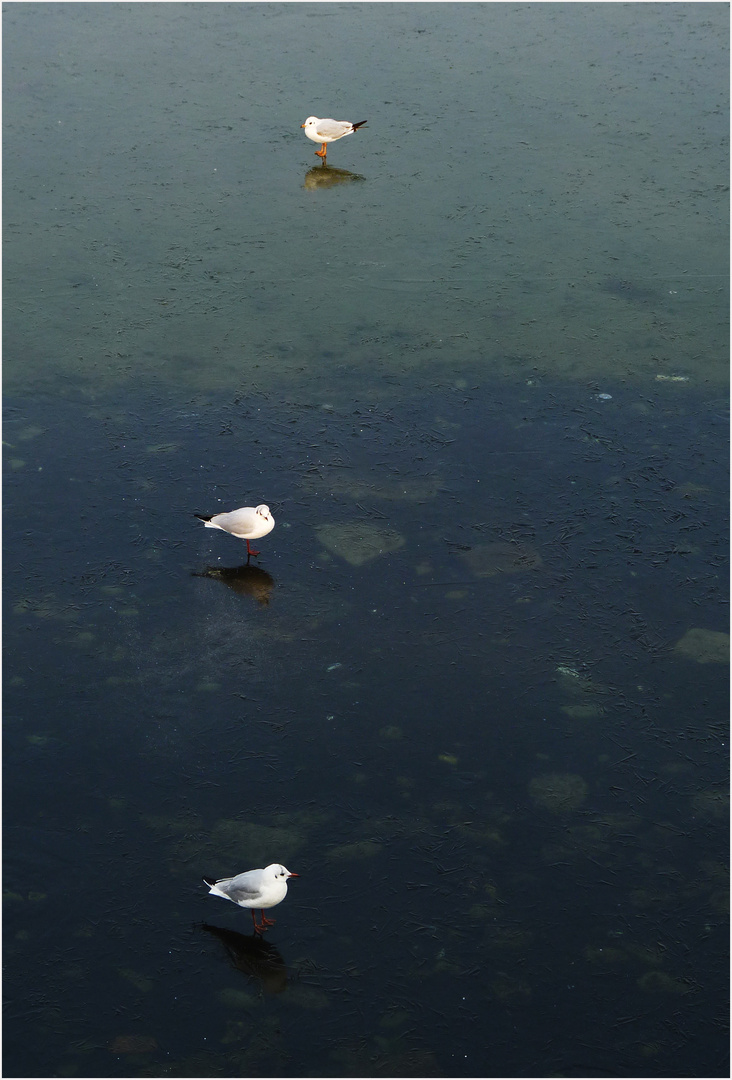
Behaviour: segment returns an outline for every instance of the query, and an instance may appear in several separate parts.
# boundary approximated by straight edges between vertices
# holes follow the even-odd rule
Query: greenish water
[[[17,315],[6,327],[6,387],[36,388],[62,377],[101,393],[150,376],[195,391],[308,386],[318,376],[337,382],[344,366],[375,395],[387,379],[546,373],[553,377],[630,379],[645,385],[661,373],[726,384],[727,214],[727,13],[722,5],[386,5],[7,4],[5,8],[5,307]],[[313,112],[369,115],[368,126],[332,147],[328,164],[362,176],[363,182],[318,186],[319,164],[298,125]]]
[[[5,221],[5,1074],[20,1076],[727,1076],[727,296],[728,9],[722,5],[9,4],[4,5]],[[278,861],[298,872],[264,945],[251,939],[249,915],[208,895],[202,881]],[[241,542],[202,527],[192,515],[264,501],[278,523],[247,566]],[[312,113],[369,123],[331,148],[323,170],[299,126]]]

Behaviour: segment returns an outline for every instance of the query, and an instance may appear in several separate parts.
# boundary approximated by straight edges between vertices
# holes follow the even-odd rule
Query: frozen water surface
[[[62,4],[4,5],[5,222],[5,1075],[21,1076],[727,1076],[727,271],[728,8],[719,4]],[[253,940],[248,913],[213,901],[202,881],[277,861],[300,874],[263,941]],[[192,517],[264,502],[278,523],[247,565],[244,542],[202,526]],[[324,170],[299,126],[309,114],[369,120],[356,136],[333,144]]]

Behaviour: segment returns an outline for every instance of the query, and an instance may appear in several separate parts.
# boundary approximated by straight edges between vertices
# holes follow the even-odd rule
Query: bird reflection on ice
[[[324,164],[320,166],[314,166],[306,173],[303,186],[307,190],[313,190],[356,181],[364,181],[365,177],[343,169],[333,168]]]
[[[275,583],[274,579],[269,573],[258,566],[244,564],[236,567],[207,567],[201,572],[193,572],[192,576],[202,578],[208,578],[220,581],[239,595],[248,596],[255,600],[262,606],[268,606]]]
[[[213,935],[222,943],[234,967],[249,977],[260,982],[265,992],[271,994],[281,993],[287,987],[287,970],[282,956],[277,948],[257,935],[245,935],[233,930],[202,923],[200,929]]]

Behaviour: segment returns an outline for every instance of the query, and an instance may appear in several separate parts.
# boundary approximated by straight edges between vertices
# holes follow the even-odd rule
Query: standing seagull
[[[204,881],[210,888],[210,893],[232,901],[242,907],[251,909],[255,933],[262,934],[268,926],[274,925],[275,920],[266,919],[263,910],[276,906],[286,897],[288,889],[288,878],[300,876],[288,870],[281,864],[271,864],[263,869],[256,869],[244,872],[234,877],[216,880],[204,877]],[[261,921],[259,926],[256,921],[255,909],[260,909]]]
[[[250,507],[240,508],[230,512],[206,516],[198,514],[193,515],[204,522],[206,527],[219,529],[246,541],[247,545],[248,556],[259,555],[259,551],[250,548],[249,540],[259,538],[268,534],[274,528],[275,522],[266,504],[260,504],[256,508]]]
[[[355,130],[364,125],[367,121],[358,122],[354,124],[346,121],[338,121],[328,118],[321,119],[311,115],[301,126],[305,131],[306,136],[313,141],[321,144],[321,149],[314,153],[325,160],[327,152],[327,144],[336,141],[345,136],[352,134]]]

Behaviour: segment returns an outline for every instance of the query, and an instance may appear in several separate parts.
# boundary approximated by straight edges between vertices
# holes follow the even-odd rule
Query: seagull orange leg
[[[263,910],[260,910],[261,921],[259,926],[256,921],[255,909],[252,909],[252,915],[254,930],[256,934],[260,935],[266,931],[267,927],[275,924],[275,920],[270,920],[265,917]]]
[[[327,144],[323,142],[321,150],[315,152],[316,155],[322,157],[320,158],[325,158],[327,153]]]

